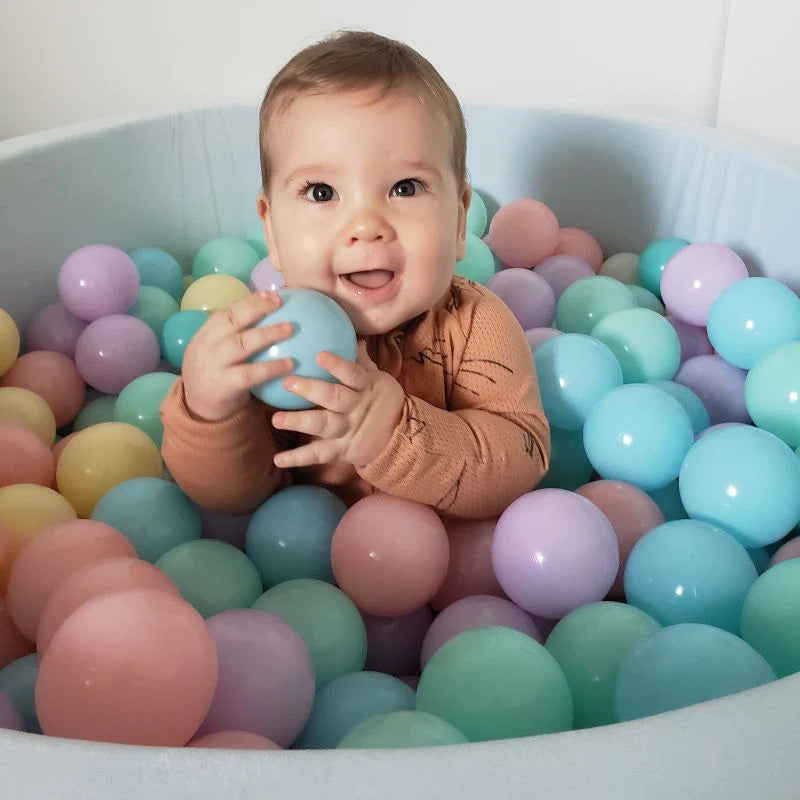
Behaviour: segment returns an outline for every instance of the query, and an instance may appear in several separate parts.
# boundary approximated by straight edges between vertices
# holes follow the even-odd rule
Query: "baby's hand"
[[[218,421],[244,408],[250,400],[250,387],[291,372],[293,366],[292,359],[251,362],[247,360],[250,356],[292,335],[292,323],[283,323],[261,327],[252,327],[280,306],[282,300],[276,292],[254,294],[232,304],[227,310],[213,313],[191,340],[186,350],[182,367],[185,399],[189,411],[195,416],[208,421]]]
[[[276,454],[273,462],[280,468],[299,467],[341,460],[356,466],[368,465],[386,446],[401,416],[405,394],[399,383],[387,373],[380,371],[367,354],[365,344],[360,341],[356,363],[325,351],[319,352],[317,362],[341,383],[292,376],[283,382],[286,388],[313,403],[320,408],[293,412],[276,412],[271,419],[275,427],[309,434],[315,437],[311,442],[298,448]]]

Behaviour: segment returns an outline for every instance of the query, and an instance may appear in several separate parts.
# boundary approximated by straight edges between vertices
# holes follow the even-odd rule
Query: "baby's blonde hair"
[[[408,45],[371,32],[346,30],[337,32],[297,53],[274,77],[267,88],[259,111],[259,143],[263,191],[268,194],[271,168],[267,141],[269,121],[275,113],[285,109],[295,97],[303,93],[344,92],[375,88],[379,99],[393,90],[411,88],[420,91],[443,112],[453,132],[453,166],[456,177],[462,187],[466,182],[466,128],[460,103],[453,92],[432,64]]]

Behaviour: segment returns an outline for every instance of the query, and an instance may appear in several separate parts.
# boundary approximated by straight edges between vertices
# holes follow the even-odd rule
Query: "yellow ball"
[[[0,308],[0,377],[9,370],[14,363],[19,353],[20,345],[20,335],[16,324],[12,318],[7,312]]]
[[[250,295],[251,291],[246,284],[230,275],[220,274],[213,274],[196,279],[189,285],[184,294],[181,303],[181,310],[201,310],[209,312],[226,309],[234,302]]]
[[[128,480],[141,477],[162,477],[163,467],[160,452],[150,437],[137,427],[121,422],[106,422],[91,426],[77,433],[66,445],[57,463],[56,479],[59,492],[70,502],[80,518],[89,518],[97,502],[111,489]]]
[[[0,423],[14,424],[21,425],[30,429],[46,443],[49,447],[53,445],[56,433],[56,421],[52,410],[46,401],[39,395],[27,389],[16,387],[0,387]]]
[[[34,484],[13,484],[0,489],[0,538],[4,544],[0,561],[0,595],[4,591],[11,566],[25,543],[51,525],[76,519],[75,511],[68,501],[54,490],[46,487]]]

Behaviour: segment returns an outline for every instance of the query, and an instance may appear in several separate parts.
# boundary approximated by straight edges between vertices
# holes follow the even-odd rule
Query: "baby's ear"
[[[271,219],[271,205],[269,200],[263,191],[258,193],[257,198],[256,207],[257,215],[261,221],[265,239],[269,252],[269,259],[271,264],[280,272],[279,257],[274,238]]]
[[[467,182],[459,199],[457,231],[457,260],[463,260],[466,250],[466,219],[472,196],[472,190],[471,185]]]

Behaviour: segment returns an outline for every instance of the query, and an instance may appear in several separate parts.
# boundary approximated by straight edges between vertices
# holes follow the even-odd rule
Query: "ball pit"
[[[9,759],[5,775],[19,796],[50,793],[69,798],[99,792],[119,798],[185,796],[214,798],[253,787],[284,797],[347,797],[379,783],[384,797],[439,797],[444,785],[465,797],[519,796],[532,786],[552,797],[689,796],[750,797],[764,794],[764,774],[779,794],[798,782],[800,768],[792,753],[797,714],[798,675],[775,680],[749,656],[753,674],[729,682],[738,689],[770,681],[741,693],[660,715],[585,731],[567,731],[561,668],[575,697],[592,676],[558,664],[558,656],[522,633],[484,629],[460,635],[486,641],[510,663],[535,664],[550,687],[551,708],[537,720],[488,720],[478,738],[535,733],[539,736],[429,750],[354,751],[348,748],[382,738],[386,746],[464,740],[458,724],[430,729],[426,710],[456,719],[468,709],[458,693],[480,684],[481,670],[454,656],[466,641],[455,637],[437,652],[444,665],[420,684],[424,701],[415,711],[396,711],[363,723],[340,751],[222,753],[204,748],[131,748],[0,731],[0,746]],[[691,243],[715,242],[738,252],[751,271],[800,288],[793,233],[800,208],[800,175],[782,155],[710,130],[567,114],[468,108],[471,177],[491,208],[523,198],[540,198],[570,234],[562,236],[542,207],[526,203],[504,221],[530,220],[542,235],[505,251],[505,267],[532,269],[548,256],[580,258],[613,283],[605,305],[577,308],[571,333],[590,335],[595,323],[643,303],[621,291],[621,280],[633,277],[632,261],[599,262],[593,238],[606,254],[642,254],[648,244],[662,238],[676,252]],[[252,226],[252,197],[243,188],[257,181],[256,108],[230,108],[66,128],[0,144],[0,195],[8,215],[0,222],[0,265],[15,264],[3,277],[0,303],[20,326],[24,341],[49,341],[47,349],[69,355],[96,312],[88,301],[82,305],[83,323],[58,310],[62,340],[50,332],[42,306],[57,303],[56,276],[66,256],[91,243],[109,242],[129,253],[154,242],[187,268],[202,245],[220,232],[244,238]],[[707,295],[697,307],[671,309],[669,291],[664,302],[679,340],[685,370],[688,353],[713,360],[666,378],[688,386],[708,408],[711,423],[749,421],[744,371],[716,357],[694,321],[711,312]],[[542,485],[576,489],[589,481],[594,466],[586,458],[580,431],[553,430],[554,469]],[[63,473],[86,468],[98,479],[90,492],[76,500],[85,516],[105,492],[99,473],[120,464],[102,465],[98,451],[74,438],[64,447]],[[0,652],[18,653],[15,671],[0,670],[0,691],[13,684],[29,717],[38,657],[24,654],[24,643],[0,636]],[[237,277],[205,273],[181,309],[207,311],[248,289]],[[755,385],[761,415],[778,436],[796,437],[796,428],[784,420],[793,387],[780,364],[782,398],[772,399],[769,387]],[[147,435],[129,437],[129,478],[159,478]],[[141,603],[126,607],[127,625],[142,629],[135,610],[148,604],[186,614],[186,605],[161,591],[127,588]],[[60,658],[71,659],[72,675],[46,670],[42,692],[80,680],[85,665],[55,636]],[[205,641],[193,641],[206,666],[187,688],[205,705],[211,666]],[[502,217],[494,227],[475,212],[470,231],[490,243],[502,233]],[[123,315],[136,301],[126,261],[124,284],[112,313]],[[663,274],[668,260],[662,251],[651,258],[644,287],[661,298],[652,276]],[[667,495],[677,514],[681,495],[676,474],[666,485],[644,491]],[[364,665],[364,632],[349,613],[357,664]],[[112,603],[95,598],[82,606],[84,615],[111,616]],[[63,194],[42,205],[34,188],[45,178]],[[629,648],[647,627],[639,618],[616,646]],[[609,709],[607,697],[587,699],[587,724],[601,724],[591,708]],[[187,170],[174,160],[176,136],[184,159],[209,166],[210,171]],[[16,347],[6,319],[0,331],[2,357]],[[67,736],[87,721],[74,717],[58,720]],[[576,628],[602,632],[601,613]],[[183,738],[191,723],[176,733],[158,725],[161,736]],[[652,675],[643,657],[628,672]],[[107,202],[124,185],[128,204]],[[602,602],[585,604],[566,615],[587,614]],[[227,179],[210,183],[203,177],[222,169]],[[740,391],[736,403],[727,402],[725,385]],[[186,652],[174,651],[174,663],[185,669]],[[237,731],[230,721],[228,747],[236,747]],[[539,702],[532,692],[524,697],[527,708]],[[48,422],[39,435],[53,443]],[[758,190],[758,207],[745,200]],[[39,311],[38,330],[27,327]],[[701,624],[685,623],[693,636]],[[617,566],[603,581],[616,580]],[[324,583],[321,596],[336,588]],[[100,714],[89,722],[108,723]]]

